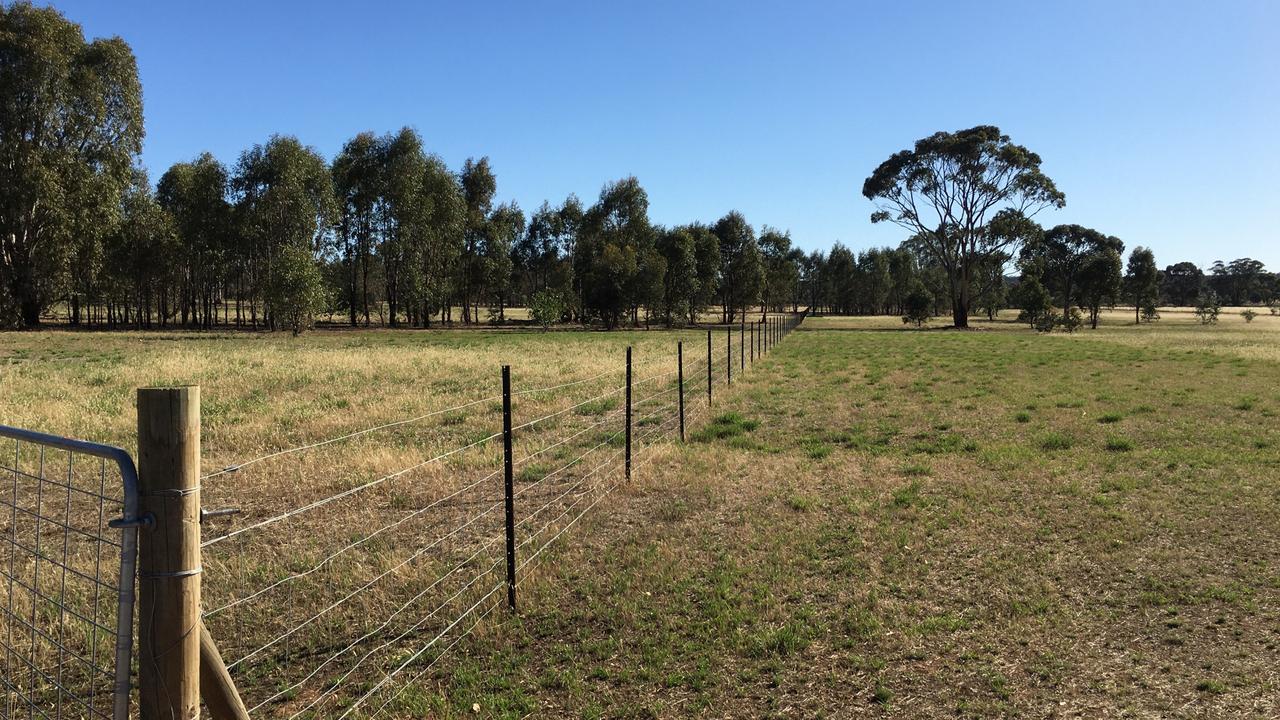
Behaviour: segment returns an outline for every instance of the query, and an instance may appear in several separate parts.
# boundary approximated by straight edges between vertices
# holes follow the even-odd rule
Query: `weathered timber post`
[[[233,682],[214,641],[206,627],[202,623],[200,637],[200,693],[213,720],[249,720],[250,716]]]
[[[138,462],[141,512],[152,517],[155,527],[140,534],[138,571],[139,587],[139,699],[141,720],[196,720],[200,715],[201,564],[200,531],[200,395],[198,386],[137,390]]]

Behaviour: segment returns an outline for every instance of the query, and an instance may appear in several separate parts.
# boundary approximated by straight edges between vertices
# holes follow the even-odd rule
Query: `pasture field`
[[[906,330],[896,318],[811,318],[727,389],[717,383],[714,407],[691,424],[688,444],[657,433],[635,478],[609,495],[556,545],[522,585],[518,614],[493,613],[387,707],[397,717],[1276,717],[1280,710],[1280,426],[1280,319],[1264,315],[1249,325],[1225,310],[1220,325],[1202,328],[1188,314],[1165,311],[1160,323],[1134,328],[1125,312],[1108,314],[1100,330],[1042,337],[1009,322],[981,323],[979,331]],[[494,430],[498,366],[510,362],[517,391],[600,377],[568,391],[518,397],[516,421],[570,409],[620,380],[623,347],[634,344],[638,378],[672,370],[675,340],[686,339],[687,365],[704,359],[705,335],[695,332],[320,331],[297,339],[257,333],[0,333],[0,422],[131,446],[135,386],[192,383],[202,385],[205,472],[275,451],[481,399],[463,410],[208,478],[205,505],[241,507],[248,519],[265,517],[408,465]],[[474,455],[404,479],[361,508],[328,507],[313,521],[275,526],[266,536],[216,545],[206,558],[206,607],[241,597],[263,580],[301,571],[384,508],[414,507],[454,475],[492,468],[495,449],[482,446]],[[399,544],[378,542],[264,605],[244,604],[210,626],[230,660],[297,624],[285,611],[307,613],[407,553]],[[236,669],[263,717],[289,716],[322,691],[290,688],[299,651],[324,647],[325,633],[363,614],[376,617],[398,597],[390,591],[298,634],[293,657]],[[615,403],[564,414],[571,422],[525,435],[521,444],[553,443],[569,429],[613,417]],[[704,412],[698,374],[690,373],[690,411]],[[366,668],[352,677],[366,686],[378,677]],[[534,485],[548,474],[549,463],[523,480]],[[215,536],[248,520],[205,528]]]

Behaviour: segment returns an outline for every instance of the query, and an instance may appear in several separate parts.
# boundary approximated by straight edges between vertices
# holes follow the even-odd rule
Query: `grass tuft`
[[[1119,437],[1111,437],[1107,439],[1105,446],[1107,451],[1114,452],[1129,452],[1134,449],[1134,445],[1132,441],[1127,438]]]
[[[1070,436],[1060,432],[1051,432],[1043,435],[1039,443],[1040,448],[1047,451],[1062,451],[1071,449],[1074,443]]]

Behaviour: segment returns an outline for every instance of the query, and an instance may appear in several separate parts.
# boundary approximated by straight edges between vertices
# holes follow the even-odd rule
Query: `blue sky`
[[[170,164],[207,150],[231,165],[243,149],[276,133],[294,134],[330,159],[355,132],[413,126],[455,170],[469,156],[489,155],[496,171],[500,198],[517,200],[526,211],[574,192],[590,203],[604,182],[634,173],[647,189],[655,222],[711,221],[736,207],[754,224],[787,228],[803,249],[828,248],[836,239],[856,248],[899,243],[902,230],[869,223],[872,205],[860,195],[862,180],[885,158],[931,132],[993,123],[1043,157],[1045,170],[1067,194],[1067,209],[1041,215],[1043,223],[1077,222],[1155,249],[1159,264],[1253,256],[1280,270],[1280,3],[1264,0],[1208,2],[731,2],[229,2],[211,3],[68,0],[53,3],[92,36],[121,35],[137,53],[144,90],[147,137],[143,159],[155,180]]]

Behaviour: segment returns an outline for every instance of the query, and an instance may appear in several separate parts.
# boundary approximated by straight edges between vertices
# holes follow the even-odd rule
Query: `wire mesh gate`
[[[120,448],[64,438],[0,425],[0,639],[4,664],[2,709],[6,718],[127,718],[129,710],[139,506],[137,474],[132,457]]]

